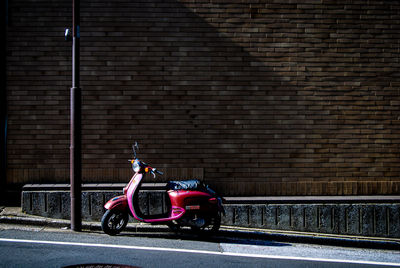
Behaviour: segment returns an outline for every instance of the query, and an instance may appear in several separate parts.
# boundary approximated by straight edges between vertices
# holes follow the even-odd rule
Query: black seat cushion
[[[216,196],[216,192],[209,187],[209,186],[198,180],[194,179],[194,180],[174,181],[172,181],[168,182],[167,186],[167,190],[194,190],[208,193],[213,196]]]
[[[167,189],[172,190],[196,190],[200,189],[201,183],[199,180],[187,180],[183,181],[172,181],[168,182],[167,187]]]

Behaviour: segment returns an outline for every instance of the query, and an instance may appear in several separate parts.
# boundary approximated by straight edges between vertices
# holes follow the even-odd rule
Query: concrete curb
[[[231,239],[238,238],[243,239],[266,240],[271,240],[279,242],[315,244],[345,247],[353,247],[392,250],[400,250],[400,239],[387,239],[351,236],[324,235],[315,233],[310,233],[283,231],[249,228],[222,226],[219,232],[214,238],[219,239]],[[0,215],[0,223],[7,224],[37,226],[69,229],[70,225],[70,220],[54,219],[34,216],[6,215]],[[157,234],[161,237],[165,236],[164,232],[172,233],[167,226],[129,223],[125,230],[126,232],[141,233],[151,232],[155,235]],[[82,224],[82,229],[89,231],[101,231],[101,227],[99,222],[84,222]]]
[[[318,233],[308,233],[284,231],[268,230],[260,230],[256,229],[252,230],[244,230],[240,228],[231,229],[230,227],[225,227],[221,229],[222,234],[227,230],[231,236],[233,236],[251,239],[267,239],[282,242],[325,245],[343,247],[351,247],[366,248],[392,250],[400,250],[400,240],[394,239],[377,239],[369,237],[345,236],[326,235]]]

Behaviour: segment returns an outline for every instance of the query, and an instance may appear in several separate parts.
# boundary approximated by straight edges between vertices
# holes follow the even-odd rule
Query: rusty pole
[[[70,140],[70,187],[71,209],[71,230],[76,231],[81,231],[82,224],[81,217],[81,176],[82,172],[81,161],[81,100],[80,77],[80,55],[79,51],[80,45],[80,0],[73,0],[73,27],[72,32],[73,36],[72,55],[72,87],[70,93]]]

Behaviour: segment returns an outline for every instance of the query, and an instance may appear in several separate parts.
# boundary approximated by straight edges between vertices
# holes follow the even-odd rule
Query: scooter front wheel
[[[107,234],[110,235],[116,235],[120,233],[126,226],[128,222],[129,218],[129,215],[125,212],[116,209],[112,209],[106,211],[102,218],[101,223],[102,230]]]

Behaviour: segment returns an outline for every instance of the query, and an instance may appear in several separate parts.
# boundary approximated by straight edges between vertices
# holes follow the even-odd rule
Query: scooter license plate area
[[[188,210],[200,210],[200,205],[188,205],[190,206],[186,206],[185,209]]]

